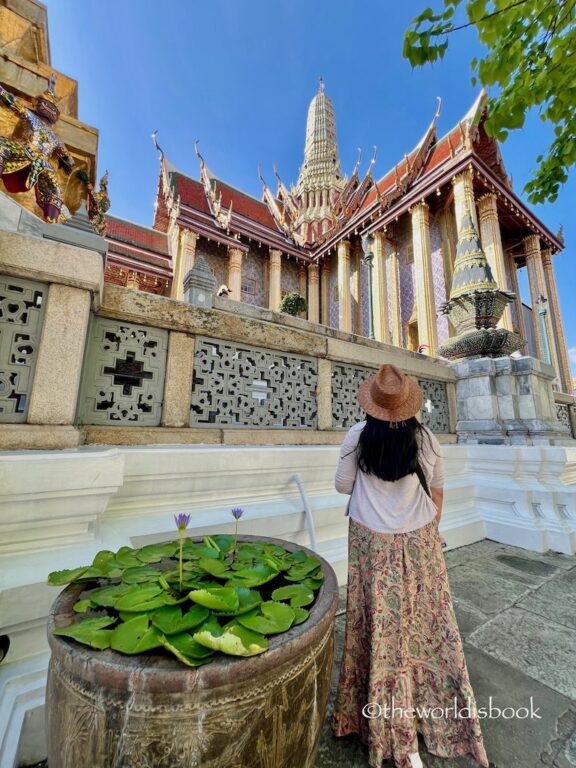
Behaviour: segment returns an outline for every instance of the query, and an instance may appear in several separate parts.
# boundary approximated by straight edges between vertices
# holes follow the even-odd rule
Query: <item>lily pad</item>
[[[84,567],[71,569],[67,569],[51,572],[48,577],[48,584],[52,586],[61,586],[73,582],[83,575],[88,569],[87,565]]]
[[[294,625],[300,624],[307,620],[309,616],[309,611],[301,607],[294,607],[293,609],[295,614]]]
[[[142,561],[139,560],[137,554],[137,550],[130,547],[121,547],[118,551],[115,557],[116,561],[122,568],[135,567],[142,565]]]
[[[170,638],[162,636],[161,641],[164,648],[169,651],[182,663],[190,667],[197,667],[208,663],[213,652],[210,652],[208,656],[204,659],[191,657],[185,654],[171,642],[174,636]]]
[[[189,598],[194,602],[214,610],[227,611],[235,611],[239,606],[239,596],[235,589],[231,587],[220,587],[205,588],[189,592]]]
[[[90,599],[84,599],[75,603],[73,607],[74,612],[82,613],[87,611],[94,607],[95,607]]]
[[[246,628],[264,635],[280,633],[289,629],[293,622],[295,617],[294,611],[290,606],[279,602],[270,601],[263,603],[255,610],[243,615],[237,617],[237,622]]]
[[[183,632],[166,638],[171,645],[178,649],[178,651],[186,656],[197,660],[206,659],[214,655],[214,650],[200,644],[193,639],[193,635],[188,632]],[[203,631],[210,631],[206,622],[207,629]]]
[[[193,635],[193,639],[202,645],[212,649],[229,655],[242,656],[252,656],[266,651],[268,647],[268,640],[262,635],[252,631],[242,626],[235,625],[228,628],[219,635],[214,635],[208,630],[199,631]]]
[[[125,569],[122,575],[122,581],[127,584],[149,583],[158,582],[161,575],[162,575],[160,571],[154,568],[151,568],[147,566],[141,566],[137,567],[133,567]]]
[[[205,572],[217,578],[227,578],[230,574],[228,567],[223,561],[210,558],[201,558],[198,562],[198,566]]]
[[[274,601],[284,601],[289,600],[291,607],[299,607],[308,605],[314,601],[314,595],[313,591],[303,584],[294,584],[278,588],[273,591],[271,596]]]
[[[178,543],[174,541],[165,543],[147,545],[136,551],[136,555],[139,561],[143,563],[154,563],[159,562],[164,558],[174,557],[178,549]]]
[[[181,608],[177,605],[166,605],[152,613],[152,622],[160,631],[166,635],[171,635],[186,632],[191,629],[200,625],[208,618],[210,612],[208,608],[200,605],[195,605],[188,611],[183,614]]]
[[[256,566],[248,567],[235,571],[234,575],[226,582],[226,586],[236,586],[254,587],[259,586],[272,580],[278,576],[278,571],[268,565],[261,564]]]
[[[257,591],[249,589],[245,587],[234,587],[234,588],[238,595],[239,603],[238,607],[232,611],[214,611],[215,614],[219,616],[236,616],[251,611],[261,603],[262,599],[260,595]]]
[[[90,601],[97,606],[106,607],[114,607],[116,600],[133,590],[133,585],[119,584],[117,585],[111,585],[98,588],[90,593]]]
[[[66,627],[54,630],[55,635],[70,637],[79,642],[100,650],[110,647],[111,643],[111,638],[115,630],[107,630],[106,628],[115,623],[116,619],[113,617],[105,616],[107,617],[87,619],[78,623],[74,623]]]
[[[162,636],[156,627],[151,626],[147,616],[137,616],[128,621],[120,624],[115,628],[110,641],[110,646],[115,650],[129,655],[141,653],[162,646]]]
[[[157,584],[150,584],[148,585],[132,585],[130,591],[120,597],[115,601],[114,606],[115,610],[129,612],[140,613],[159,608],[164,604],[162,587]]]

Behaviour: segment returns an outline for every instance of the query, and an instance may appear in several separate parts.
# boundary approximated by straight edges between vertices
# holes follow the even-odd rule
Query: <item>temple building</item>
[[[259,200],[215,178],[197,147],[200,170],[199,181],[179,171],[159,148],[160,169],[152,228],[107,216],[107,248],[105,278],[107,282],[184,300],[184,278],[201,253],[219,284],[227,284],[234,300],[277,310],[285,292],[298,292],[307,299],[309,321],[434,356],[455,330],[440,309],[449,296],[458,235],[464,214],[469,211],[498,287],[517,296],[498,322],[525,341],[523,351],[553,365],[557,373],[556,389],[571,393],[572,382],[552,259],[564,247],[561,235],[554,235],[514,193],[496,141],[483,130],[486,117],[485,94],[481,94],[465,116],[443,137],[437,135],[439,108],[416,146],[382,177],[374,176],[375,155],[364,174],[360,174],[361,157],[349,178],[343,174],[339,157],[334,108],[322,81],[308,109],[304,155],[296,184],[289,190],[274,167],[275,187],[272,191],[261,172],[262,196]],[[1,84],[27,106],[47,87],[53,74],[49,52],[46,9],[36,2],[16,3],[0,0]],[[67,145],[75,170],[68,176],[59,168],[57,177],[67,209],[73,215],[96,184],[97,130],[78,121],[77,83],[59,73],[52,96],[60,112],[57,131]],[[0,135],[12,136],[19,120],[13,109],[0,109]],[[517,276],[518,269],[526,266],[532,310],[522,303]],[[31,193],[22,197],[22,204],[38,215],[37,203]],[[363,244],[370,240],[370,258],[364,259]]]
[[[517,295],[499,323],[525,340],[524,352],[550,362],[557,371],[557,390],[572,392],[572,380],[552,260],[563,247],[562,235],[554,235],[514,193],[496,141],[485,133],[485,93],[446,135],[437,137],[438,110],[417,145],[393,168],[379,179],[373,178],[374,157],[362,179],[359,173],[360,157],[349,180],[343,175],[339,161],[334,109],[322,82],[308,109],[304,158],[296,185],[289,191],[276,171],[277,187],[273,194],[261,173],[263,192],[261,201],[225,183],[211,173],[197,148],[201,180],[195,180],[177,170],[160,149],[160,172],[152,231],[110,218],[107,279],[184,299],[184,277],[201,253],[220,284],[227,284],[235,300],[277,310],[284,292],[297,291],[308,300],[308,320],[359,335],[372,335],[379,341],[432,355],[455,331],[438,309],[448,297],[459,230],[465,212],[469,210],[498,286]],[[517,276],[518,269],[527,266],[532,312],[522,303]],[[362,237],[373,234],[371,269],[363,262]]]

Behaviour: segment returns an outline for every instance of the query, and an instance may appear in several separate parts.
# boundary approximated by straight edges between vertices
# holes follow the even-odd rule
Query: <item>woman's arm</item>
[[[439,527],[442,511],[443,499],[444,495],[444,491],[443,487],[431,487],[431,494],[432,500],[435,505],[437,509],[437,513],[435,519],[435,521]]]
[[[347,434],[341,446],[338,464],[335,477],[335,488],[339,493],[352,494],[357,471],[357,447],[359,434],[353,427]]]

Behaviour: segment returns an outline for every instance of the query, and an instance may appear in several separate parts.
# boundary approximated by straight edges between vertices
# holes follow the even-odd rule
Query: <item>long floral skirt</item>
[[[408,754],[418,751],[417,731],[422,734],[429,752],[446,759],[468,754],[485,768],[489,766],[452,601],[440,537],[435,520],[414,531],[389,534],[375,532],[350,519],[349,532],[348,598],[344,650],[332,724],[334,736],[357,734],[369,750],[370,768],[381,768],[384,759],[392,760],[397,768],[412,768]]]

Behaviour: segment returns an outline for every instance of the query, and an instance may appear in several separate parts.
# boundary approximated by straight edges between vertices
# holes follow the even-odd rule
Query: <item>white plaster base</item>
[[[44,757],[41,723],[46,670],[48,660],[45,621],[49,606],[59,591],[44,584],[49,571],[88,563],[99,549],[116,549],[124,545],[139,546],[175,536],[173,515],[183,511],[192,513],[191,533],[232,532],[231,507],[240,505],[247,511],[240,524],[240,532],[272,535],[310,545],[301,499],[293,476],[301,475],[314,517],[319,552],[331,562],[341,583],[345,583],[347,563],[347,519],[343,516],[347,499],[332,489],[339,446],[194,446],[83,448],[67,451],[0,453],[0,477],[10,480],[0,485],[0,529],[10,533],[0,546],[0,634],[9,634],[11,648],[0,668],[0,768],[13,768]],[[576,552],[576,447],[445,445],[445,504],[440,529],[450,549],[486,538],[538,551],[553,550],[566,553]]]

